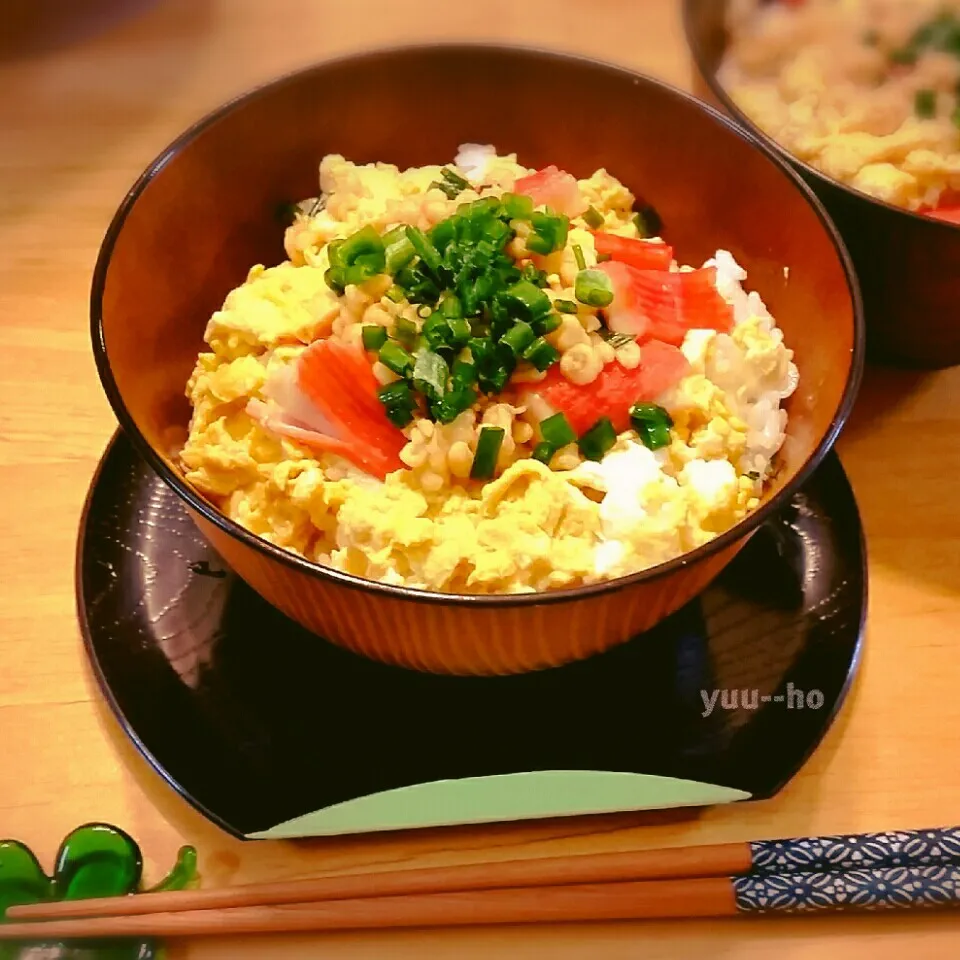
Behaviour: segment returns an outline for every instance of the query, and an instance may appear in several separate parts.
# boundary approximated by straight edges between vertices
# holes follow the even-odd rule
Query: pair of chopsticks
[[[195,890],[9,907],[0,940],[145,936],[174,937],[342,930],[637,919],[711,917],[856,909],[889,909],[960,905],[960,827],[937,829],[790,839],[424,868],[202,890]]]

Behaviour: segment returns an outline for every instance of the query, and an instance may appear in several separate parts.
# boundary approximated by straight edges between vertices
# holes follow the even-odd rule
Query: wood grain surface
[[[854,419],[838,446],[863,511],[870,555],[871,601],[865,658],[856,685],[831,733],[795,781],[775,800],[694,814],[634,815],[314,842],[243,843],[232,840],[191,811],[141,760],[104,707],[85,661],[74,614],[73,563],[78,518],[89,480],[115,424],[97,379],[88,345],[88,291],[96,250],[115,207],[142,168],[189,123],[243,89],[320,58],[373,45],[433,38],[500,39],[582,52],[637,68],[687,87],[691,76],[675,0],[489,0],[485,3],[304,0],[16,0],[5,4],[0,46],[0,505],[0,834],[31,844],[47,869],[62,836],[86,819],[113,821],[141,840],[150,880],[166,870],[183,841],[197,845],[205,884],[214,885],[377,868],[832,832],[944,825],[960,820],[960,671],[956,654],[960,579],[960,368],[933,374],[870,371]],[[171,944],[172,958],[444,958],[530,957],[575,958],[820,958],[955,957],[960,933],[955,915],[781,921],[568,925],[548,927],[287,938]],[[568,135],[559,103],[554,106],[559,135]]]

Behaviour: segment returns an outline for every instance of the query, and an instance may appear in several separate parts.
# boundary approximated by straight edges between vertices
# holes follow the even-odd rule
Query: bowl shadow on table
[[[115,165],[117,202],[146,163],[179,129],[181,122],[175,120],[170,130],[160,130],[146,155],[124,159],[123,141],[164,112],[198,59],[210,27],[210,0],[196,0],[186,5],[147,0],[14,0],[12,9],[2,4],[3,25],[0,29],[0,69],[16,78],[7,80],[0,103],[0,122],[8,163],[0,173],[0,206],[5,227],[28,219],[37,212],[56,214],[61,194],[69,194],[75,181]],[[141,96],[124,91],[134,70]],[[176,35],[175,48],[154,39],[168,34]]]

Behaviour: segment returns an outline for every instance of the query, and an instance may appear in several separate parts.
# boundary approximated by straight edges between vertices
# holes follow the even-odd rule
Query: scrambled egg
[[[807,0],[799,5],[759,0],[734,0],[729,7],[730,46],[718,77],[744,112],[792,153],[834,179],[888,203],[913,210],[937,206],[942,197],[960,189],[960,60],[954,54],[931,48],[921,49],[914,63],[900,65],[897,54],[908,45],[917,30],[946,11],[960,12],[958,5],[933,0]]]
[[[326,242],[368,223],[433,223],[456,206],[429,186],[439,175],[439,166],[403,172],[389,165],[356,166],[340,157],[326,157],[320,169],[326,205],[312,217],[301,217],[286,233],[288,261],[276,267],[256,266],[209,321],[205,337],[209,350],[200,354],[186,390],[194,411],[181,461],[187,482],[216,502],[231,519],[268,541],[311,560],[369,579],[435,590],[480,593],[530,592],[589,583],[643,569],[703,544],[757,507],[766,472],[782,441],[786,418],[778,403],[796,386],[796,367],[760,297],[741,290],[745,274],[728,254],[717,254],[718,286],[734,307],[736,326],[730,335],[691,330],[682,348],[691,364],[690,373],[661,401],[675,417],[670,445],[653,453],[627,431],[600,463],[583,461],[574,447],[559,452],[554,470],[531,458],[536,420],[515,396],[467,412],[447,427],[421,421],[406,430],[409,442],[401,457],[411,468],[395,471],[381,483],[332,453],[320,453],[266,430],[246,412],[247,401],[262,399],[264,385],[320,335],[348,336],[385,304],[376,290],[348,289],[345,299],[334,296],[325,283]],[[484,484],[470,480],[462,458],[471,455],[481,423],[503,424],[507,432],[500,477]],[[614,231],[628,222],[633,196],[603,170],[579,186]],[[528,171],[510,157],[490,157],[485,178],[503,190]],[[592,237],[575,223],[575,228],[593,257]]]

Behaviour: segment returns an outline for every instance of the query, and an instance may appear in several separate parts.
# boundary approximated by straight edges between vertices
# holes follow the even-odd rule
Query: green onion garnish
[[[564,314],[575,314],[578,310],[577,304],[573,301],[562,299],[556,299],[553,304],[557,311]]]
[[[921,89],[916,92],[914,108],[917,116],[922,119],[931,119],[936,116],[937,100],[936,92],[931,89]]]
[[[397,316],[394,322],[393,333],[395,338],[405,345],[410,346],[415,342],[419,332],[417,324],[409,318],[402,316]]]
[[[469,386],[477,382],[477,369],[476,364],[462,360],[458,360],[454,364],[452,372],[452,379],[455,385],[465,386]]]
[[[547,294],[528,280],[521,280],[511,286],[499,295],[499,300],[506,308],[510,316],[530,322],[550,312],[551,302]]]
[[[548,285],[547,276],[546,272],[537,268],[534,264],[530,263],[523,268],[521,275],[522,279],[529,281],[538,287],[543,288]]]
[[[528,220],[534,211],[533,199],[525,195],[521,195],[510,193],[505,193],[500,197],[500,202],[507,218],[513,220]]]
[[[575,295],[578,301],[589,306],[601,308],[608,306],[613,301],[614,295],[610,279],[603,271],[592,269],[579,271],[575,284]]]
[[[440,422],[445,424],[453,422],[459,415],[470,407],[477,400],[477,392],[471,386],[463,384],[455,384],[443,397],[439,402],[433,405],[432,410]]]
[[[435,277],[439,275],[442,264],[440,254],[423,232],[419,228],[412,226],[406,226],[406,234],[415,251],[429,272]]]
[[[586,270],[586,262],[582,248],[579,244],[574,244],[572,249],[579,270]]]
[[[638,402],[630,410],[631,423],[646,447],[653,450],[669,445],[670,441],[670,429],[673,425],[673,421],[669,413],[663,408],[655,404],[646,402]]]
[[[542,336],[551,332],[559,328],[562,322],[560,317],[556,314],[552,313],[544,317],[537,320],[533,325],[536,332]]]
[[[616,443],[617,435],[612,423],[608,417],[602,417],[579,439],[579,448],[582,455],[587,459],[599,462],[603,457]]]
[[[402,288],[396,284],[393,284],[386,292],[385,296],[394,303],[401,303],[405,298],[405,294]]]
[[[414,362],[413,358],[403,346],[397,342],[388,340],[381,348],[378,357],[380,362],[393,372],[404,377],[413,368]]]
[[[497,459],[504,439],[505,432],[502,427],[483,426],[480,431],[476,450],[470,474],[471,479],[482,480],[491,478],[495,471]]]
[[[960,104],[954,111],[952,117],[952,121],[957,128],[960,129]]]
[[[449,370],[447,362],[438,354],[429,350],[421,350],[417,355],[413,370],[412,377],[414,387],[430,399],[437,401],[441,400],[446,391],[446,387]]]
[[[373,275],[383,271],[385,264],[385,250],[383,240],[372,225],[368,225],[347,238],[335,249],[330,249],[331,264],[348,267],[360,264],[374,271]]]
[[[583,215],[584,220],[590,228],[596,230],[603,226],[605,222],[604,216],[591,205]]]
[[[387,339],[387,332],[385,328],[377,325],[364,325],[362,328],[362,342],[365,351],[378,351],[385,343]]]
[[[560,249],[565,245],[569,227],[568,217],[561,215],[553,215],[548,213],[534,212],[529,218],[534,231],[526,238],[526,246],[529,251],[543,255],[548,255]]]
[[[560,359],[560,354],[553,346],[542,337],[538,337],[523,351],[523,358],[534,366],[538,371],[543,372]]]
[[[661,218],[655,208],[649,205],[644,205],[635,215],[633,219],[639,234],[641,238],[652,238],[660,235],[663,226]]]
[[[518,321],[505,333],[500,342],[510,349],[514,356],[518,357],[522,355],[524,351],[535,339],[535,334],[531,326],[527,323],[522,320]]]
[[[540,442],[533,450],[532,458],[548,466],[552,458],[556,451],[550,443],[544,442]]]
[[[415,397],[408,383],[404,379],[382,387],[378,391],[378,398],[383,405],[388,419],[396,426],[402,428],[411,422],[416,405]]]
[[[545,419],[540,423],[540,430],[544,441],[556,448],[560,448],[577,441],[577,435],[562,412]]]
[[[471,184],[467,180],[451,169],[445,167],[441,174],[444,180],[459,188],[460,192],[471,188]]]

